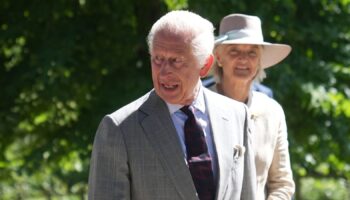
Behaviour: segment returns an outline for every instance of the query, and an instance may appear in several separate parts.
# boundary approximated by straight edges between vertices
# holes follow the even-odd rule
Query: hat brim
[[[258,41],[246,40],[243,38],[240,39],[219,41],[221,40],[217,39],[215,43],[215,46],[227,44],[242,44],[259,45],[263,46],[260,63],[262,68],[267,68],[273,66],[277,64],[287,57],[290,53],[292,49],[291,46],[285,44],[281,44],[265,42]]]

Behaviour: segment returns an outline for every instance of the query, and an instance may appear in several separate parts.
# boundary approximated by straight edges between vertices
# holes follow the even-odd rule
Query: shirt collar
[[[205,113],[205,103],[203,90],[203,86],[201,84],[199,90],[199,91],[197,96],[193,102],[192,102],[191,106],[203,113]],[[177,111],[185,105],[173,104],[171,104],[166,102],[167,105],[170,113],[171,115]]]

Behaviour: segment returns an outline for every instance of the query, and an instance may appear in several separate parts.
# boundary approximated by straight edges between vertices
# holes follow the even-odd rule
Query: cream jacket
[[[253,145],[255,148],[255,157],[257,180],[257,200],[262,200],[266,199],[271,200],[290,200],[295,190],[295,184],[293,180],[288,147],[287,133],[287,129],[284,111],[278,102],[262,93],[258,92],[252,91],[249,98],[247,105],[249,108],[254,127],[253,136]]]

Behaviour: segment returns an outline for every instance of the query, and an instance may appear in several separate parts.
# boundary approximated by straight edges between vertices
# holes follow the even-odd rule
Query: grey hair
[[[197,59],[200,65],[203,66],[206,62],[206,60],[210,54],[211,56],[214,46],[214,28],[212,23],[206,19],[192,12],[188,11],[180,10],[172,11],[163,16],[157,21],[153,25],[148,35],[147,40],[149,51],[152,54],[154,36],[159,32],[164,31],[180,35],[188,36],[188,39],[192,46],[194,55]]]
[[[218,83],[220,83],[222,79],[223,74],[223,70],[221,66],[220,68],[218,61],[215,59],[213,66],[215,82]],[[261,59],[260,58],[258,65],[258,71],[254,78],[254,81],[259,83],[263,81],[266,77],[266,73],[264,69],[264,68],[261,67],[261,62],[260,64]],[[261,52],[264,47],[263,46],[259,46],[259,49]],[[214,51],[216,51],[218,47],[217,45],[216,48]]]

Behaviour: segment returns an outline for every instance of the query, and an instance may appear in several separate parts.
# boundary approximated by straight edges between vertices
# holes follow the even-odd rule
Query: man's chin
[[[172,104],[179,104],[178,96],[176,95],[172,95],[161,93],[157,93],[159,97],[160,96],[165,102]]]

